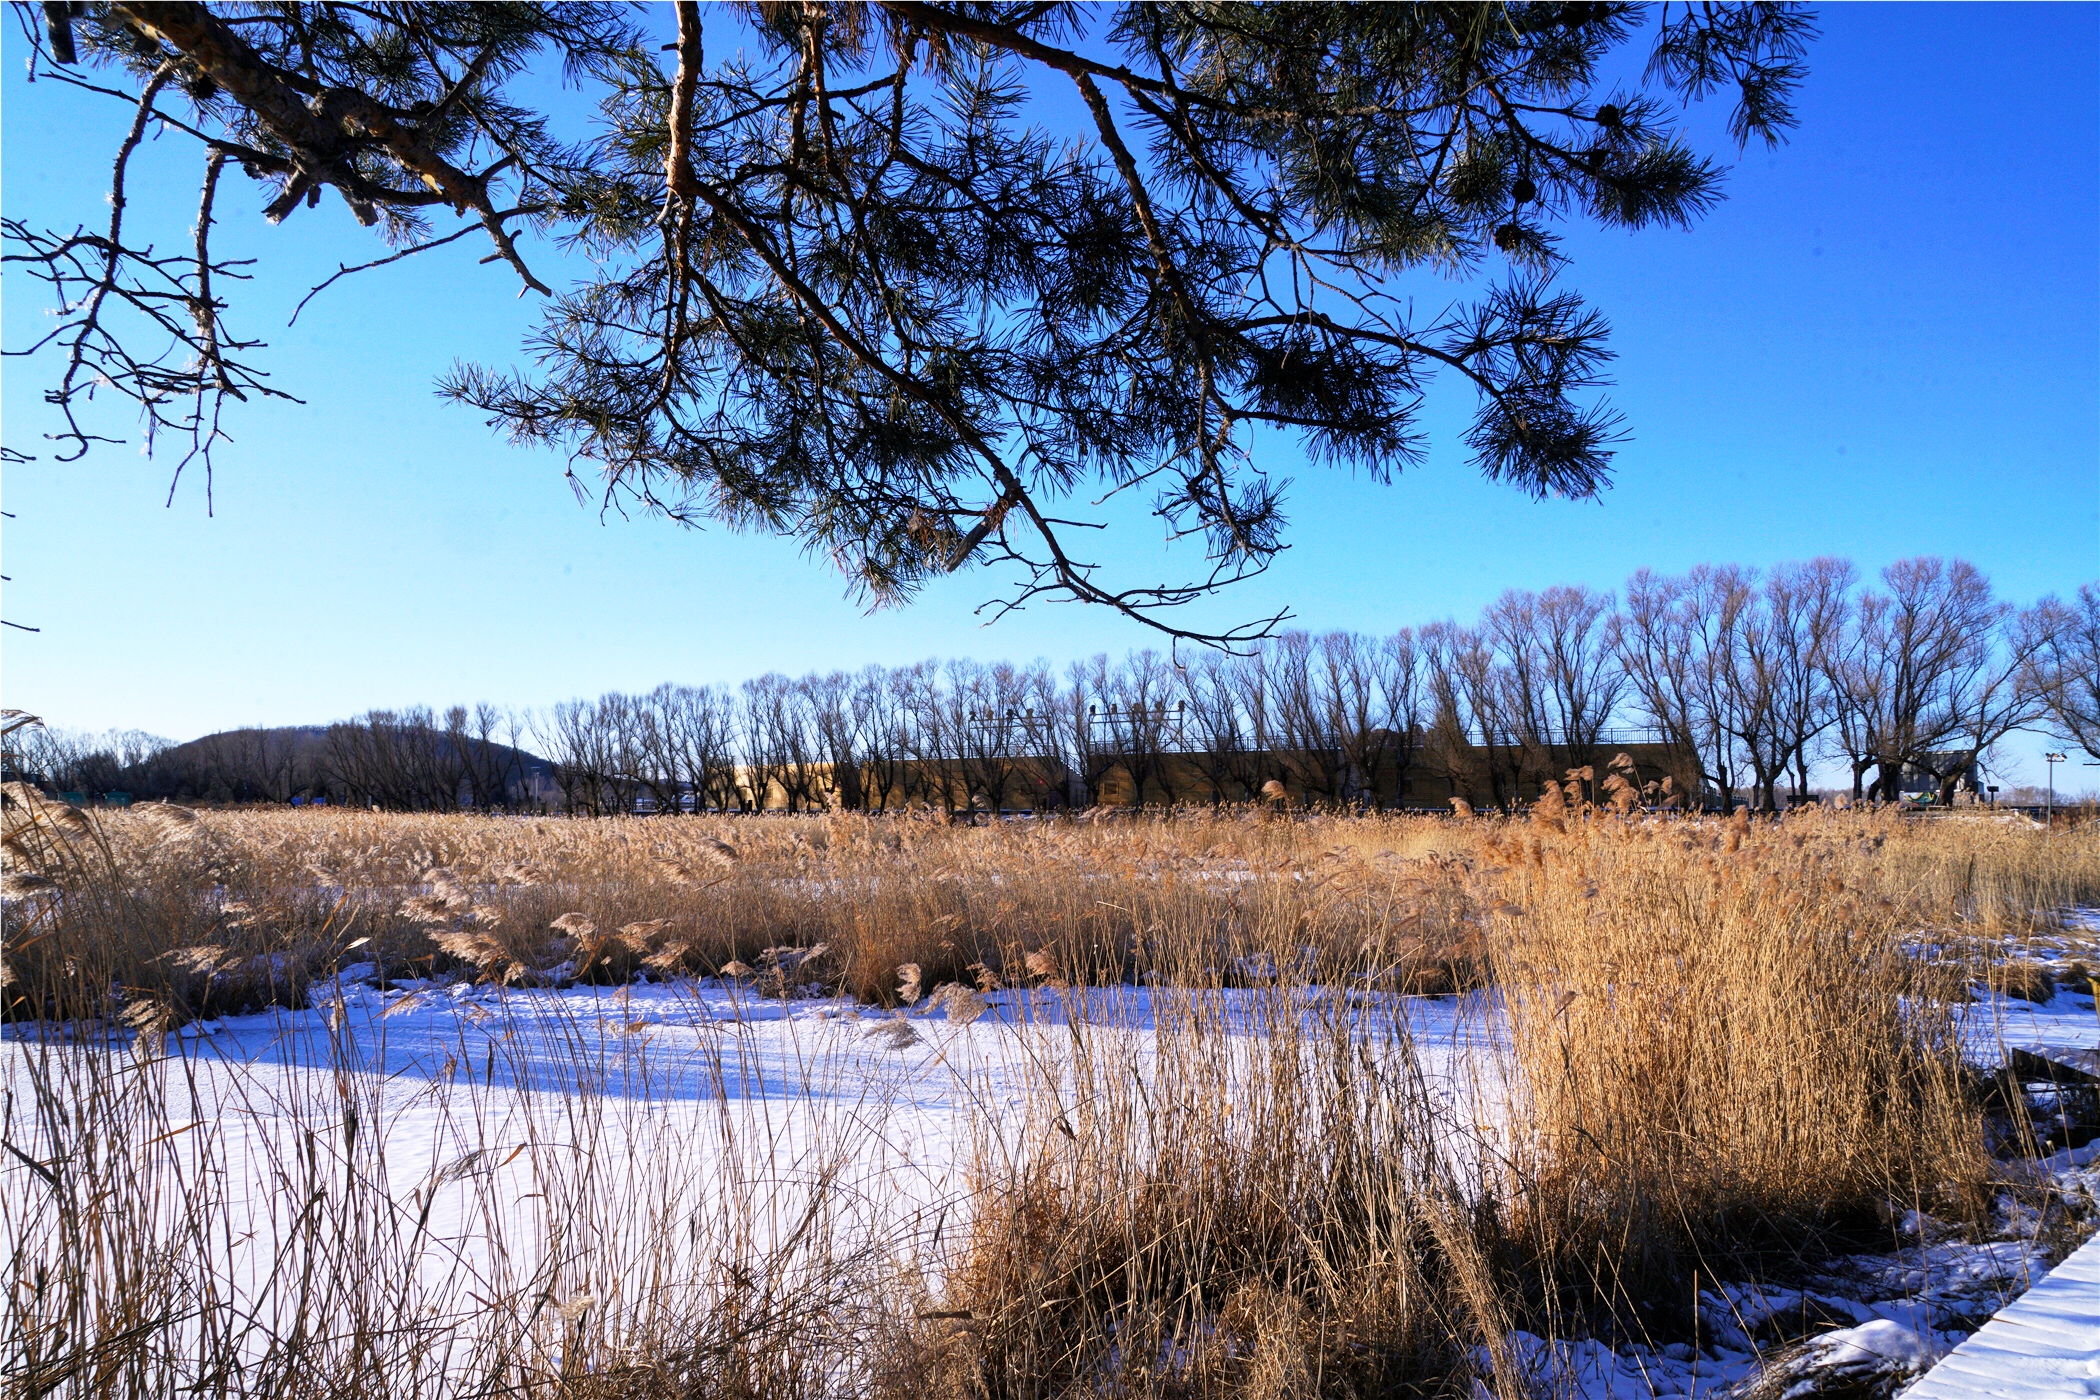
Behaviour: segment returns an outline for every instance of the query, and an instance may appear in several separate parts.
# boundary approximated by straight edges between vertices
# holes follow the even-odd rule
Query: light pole
[[[2046,811],[2046,824],[2053,830],[2053,771],[2055,765],[2066,760],[2065,753],[2052,751],[2044,753],[2048,775],[2048,794]]]

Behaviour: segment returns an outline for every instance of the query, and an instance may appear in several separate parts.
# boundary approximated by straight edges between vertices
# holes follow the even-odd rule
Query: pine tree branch
[[[407,194],[376,189],[349,169],[349,157],[360,144],[376,141],[395,162],[423,181],[434,195],[461,213],[475,212],[502,256],[530,289],[551,296],[553,291],[530,272],[489,199],[485,183],[491,171],[478,176],[462,171],[431,149],[419,131],[398,120],[395,113],[364,92],[342,87],[325,88],[270,65],[247,41],[200,3],[112,4],[112,8],[132,29],[183,56],[244,105],[270,133],[296,153],[295,172],[289,190],[265,212],[281,220],[307,191],[319,182],[337,185],[357,203],[409,203]],[[314,104],[301,100],[300,88],[313,88]]]

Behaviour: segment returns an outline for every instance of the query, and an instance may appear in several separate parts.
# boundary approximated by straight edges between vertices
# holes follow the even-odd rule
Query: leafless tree
[[[908,739],[908,781],[913,801],[930,806],[937,805],[952,817],[959,806],[967,804],[967,792],[962,786],[956,758],[961,741],[955,722],[957,717],[946,701],[943,664],[930,658],[901,672],[900,696],[908,721],[904,731]]]
[[[2028,681],[2033,693],[2039,696],[2056,737],[2077,745],[2095,760],[2100,760],[2100,584],[2089,583],[2080,587],[2074,605],[2064,605],[2052,597],[2037,605],[2038,621],[2045,638],[2032,663]]]
[[[1337,726],[1343,722],[1342,706],[1326,673],[1328,663],[1318,640],[1303,631],[1289,629],[1262,646],[1271,704],[1269,714],[1276,731],[1275,759],[1309,799],[1339,804],[1348,767]]]
[[[1542,678],[1548,736],[1563,747],[1568,768],[1591,768],[1600,761],[1599,738],[1611,723],[1625,687],[1625,676],[1610,645],[1610,625],[1615,599],[1582,586],[1554,586],[1541,592],[1532,611],[1534,630],[1532,640]],[[1585,794],[1594,801],[1599,797],[1593,780]]]
[[[681,812],[687,777],[681,730],[683,698],[679,687],[666,683],[644,696],[633,697],[621,710],[627,734],[622,745],[626,768],[658,813],[674,815]]]
[[[1936,781],[1941,804],[1953,802],[1958,786],[1973,775],[1983,757],[2012,732],[2033,726],[2047,714],[2046,697],[2033,685],[2036,663],[2049,647],[2055,620],[2046,608],[2021,610],[2005,604],[1980,646],[1965,652],[1943,683],[1943,703],[1950,720],[1945,741],[1909,759],[1913,767]]]
[[[7,756],[26,780],[55,791],[77,791],[90,798],[125,789],[127,783],[143,786],[153,781],[149,771],[162,754],[174,747],[172,741],[135,729],[109,731],[100,735],[31,723],[15,731]]]
[[[1069,761],[1070,755],[1064,739],[1063,696],[1056,673],[1047,662],[1039,660],[1025,670],[1023,689],[1027,697],[1027,741],[1040,804],[1054,809],[1072,806],[1075,788],[1081,785]]]
[[[1030,672],[1003,662],[987,666],[967,661],[949,662],[941,710],[943,727],[951,737],[952,751],[946,756],[954,761],[967,797],[994,814],[1010,806],[1021,791],[1033,788],[1039,775],[1033,761],[1037,722],[1030,712],[1037,690]]]
[[[1631,692],[1633,705],[1672,752],[1677,767],[1702,772],[1692,650],[1681,604],[1684,582],[1643,568],[1628,581],[1625,606],[1614,618],[1611,635]]]
[[[1259,793],[1271,781],[1286,782],[1292,774],[1281,757],[1288,745],[1283,688],[1272,647],[1261,647],[1235,659],[1228,673],[1235,679],[1238,702],[1248,742],[1248,763],[1243,780],[1250,796]]]
[[[466,764],[449,734],[450,717],[443,723],[428,707],[411,707],[398,711],[374,710],[361,717],[329,726],[325,741],[327,780],[354,802],[401,810],[453,810],[460,804],[467,781]],[[280,760],[266,759],[257,752],[243,761],[277,767]]]
[[[571,812],[625,813],[645,794],[665,813],[694,805],[751,810],[937,802],[949,810],[1101,803],[1120,769],[1134,800],[1244,800],[1279,779],[1310,801],[1371,806],[1414,790],[1420,764],[1455,797],[1482,794],[1506,809],[1527,802],[1540,782],[1599,763],[1608,727],[1623,709],[1646,720],[1693,800],[1776,808],[1781,781],[1805,798],[1812,765],[1830,742],[1850,761],[1855,791],[1892,798],[1923,774],[1949,795],[2007,734],[2042,720],[2089,750],[2100,724],[2094,652],[2100,645],[2100,584],[2082,587],[2074,608],[2049,598],[2024,613],[1998,599],[1973,565],[1927,558],[1898,562],[1857,601],[1849,562],[1823,558],[1771,569],[1701,565],[1676,578],[1637,572],[1615,612],[1612,596],[1578,586],[1504,593],[1471,628],[1447,621],[1384,637],[1287,631],[1242,653],[1203,652],[1186,665],[1150,650],[1086,659],[1064,670],[962,660],[789,679],[776,673],[729,688],[663,685],[644,697],[612,693],[524,719],[492,705],[372,712],[301,740],[293,731],[232,731],[155,759],[152,744],[50,737],[33,767],[86,791],[109,789],[125,774],[231,800],[277,800],[322,789],[381,806],[428,809],[515,804],[543,771],[522,746],[529,731]]]
[[[471,708],[453,707],[446,714],[447,741],[459,757],[472,806],[483,810],[513,806],[520,797],[524,780],[523,755],[501,736],[516,732],[516,719],[494,704],[483,702]]]
[[[1731,567],[1716,574],[1725,578],[1729,604],[1719,611],[1718,645],[1709,657],[1708,672],[1719,685],[1721,702],[1715,712],[1736,757],[1750,770],[1749,805],[1754,809],[1774,807],[1774,787],[1787,759],[1778,724],[1783,645],[1778,621],[1771,615],[1767,592],[1760,588],[1755,569]]]
[[[1351,632],[1333,632],[1320,637],[1316,687],[1319,703],[1326,713],[1322,726],[1340,762],[1331,793],[1336,802],[1380,806],[1380,778],[1387,763],[1398,761],[1403,785],[1413,735],[1398,732],[1391,707],[1402,686],[1393,671],[1398,658],[1393,639],[1375,639]],[[1411,636],[1407,656],[1412,657]]]
[[[1412,629],[1404,628],[1379,643],[1382,655],[1378,671],[1384,725],[1389,736],[1384,755],[1393,768],[1396,800],[1403,802],[1412,785],[1412,769],[1425,745],[1428,710],[1423,678],[1423,652]]]
[[[762,677],[745,681],[739,688],[739,701],[735,729],[739,774],[738,803],[743,810],[764,812],[769,805],[775,784],[775,775],[783,760],[776,747],[778,728],[769,723],[766,710],[772,702],[770,692],[774,678]]]
[[[1736,713],[1738,693],[1731,676],[1731,646],[1754,592],[1744,569],[1701,565],[1681,577],[1665,577],[1643,569],[1628,582],[1626,604],[1613,623],[1612,637],[1636,707],[1659,732],[1685,769],[1697,775],[1700,788],[1713,794],[1725,810],[1732,810],[1740,756],[1738,734],[1743,727]],[[1686,800],[1700,800],[1701,794],[1691,793]]]
[[[695,806],[729,810],[740,805],[735,757],[737,698],[724,688],[715,686],[679,687],[676,696],[674,732],[686,783],[693,794]]]
[[[864,735],[866,759],[865,768],[869,804],[877,810],[888,808],[892,802],[909,803],[917,795],[917,782],[913,754],[917,749],[914,668],[890,670],[872,666],[862,672],[857,687],[867,719]]]
[[[85,789],[83,769],[93,752],[93,741],[89,734],[35,723],[15,731],[8,752],[9,760],[28,781],[52,790],[71,791]]]
[[[160,757],[175,745],[170,740],[135,729],[113,730],[86,740],[71,781],[63,785],[92,797],[123,791],[151,790],[162,785]],[[319,791],[317,766],[307,754],[294,778],[295,794],[305,788],[311,796]],[[27,733],[42,733],[42,726],[31,726]]]
[[[800,811],[820,804],[821,763],[806,709],[806,695],[797,683],[774,672],[743,683],[739,730],[751,810],[764,811],[770,806],[772,792],[777,788],[788,811]]]
[[[930,658],[892,673],[903,721],[900,731],[905,741],[907,799],[914,803],[939,807],[952,814],[961,798],[952,764],[954,746],[942,702],[941,663]]]
[[[1765,585],[1765,599],[1776,647],[1772,726],[1781,766],[1790,774],[1792,799],[1805,802],[1810,794],[1809,764],[1822,737],[1836,721],[1837,709],[1830,681],[1831,665],[1850,615],[1850,594],[1857,574],[1849,561],[1828,556],[1775,568]],[[1774,805],[1770,787],[1765,792],[1766,806]]]
[[[1214,806],[1254,792],[1258,787],[1250,766],[1249,745],[1239,705],[1236,670],[1238,658],[1209,649],[1176,672],[1176,701],[1187,713],[1188,758],[1205,783]]]
[[[1479,628],[1484,640],[1492,647],[1497,679],[1495,688],[1500,704],[1494,707],[1507,742],[1523,751],[1532,766],[1541,764],[1551,733],[1547,709],[1547,681],[1544,661],[1536,644],[1538,628],[1537,596],[1527,590],[1509,590],[1483,611]]]
[[[862,776],[863,754],[868,715],[858,679],[841,671],[810,676],[800,683],[818,754],[824,766],[831,802],[844,810],[861,810],[865,804]]]
[[[1477,754],[1495,806],[1508,808],[1531,795],[1525,791],[1526,751],[1506,707],[1507,683],[1485,628],[1466,628],[1449,621],[1425,627],[1421,635],[1432,656],[1430,692],[1435,738],[1454,796],[1473,787],[1472,755]]]
[[[1607,646],[1611,600],[1582,588],[1551,588],[1540,594],[1511,589],[1484,611],[1480,631],[1493,650],[1503,755],[1515,789],[1522,795],[1543,781],[1559,781],[1564,770],[1586,766],[1623,682]]]
[[[1432,780],[1444,784],[1446,798],[1461,797],[1471,788],[1467,760],[1471,752],[1472,721],[1466,711],[1465,692],[1459,681],[1455,661],[1461,630],[1453,620],[1425,624],[1415,635],[1422,674],[1424,757]]]
[[[648,698],[608,691],[598,702],[597,719],[610,755],[608,766],[615,790],[609,809],[616,812],[637,811],[645,795],[655,810],[676,810],[677,784],[675,770],[665,766],[651,743],[653,726]]]
[[[1179,735],[1187,713],[1176,709],[1175,679],[1171,668],[1157,652],[1148,648],[1128,654],[1123,663],[1109,672],[1108,704],[1100,719],[1108,730],[1107,739],[1132,782],[1133,803],[1143,805],[1149,788],[1156,788],[1170,806],[1178,796],[1168,756],[1184,747]]]
[[[1741,714],[1742,692],[1733,673],[1733,656],[1746,612],[1755,602],[1754,572],[1744,567],[1699,565],[1689,572],[1685,595],[1686,633],[1691,649],[1694,701],[1704,784],[1717,798],[1722,812],[1733,812],[1744,762],[1740,736],[1751,723]]]
[[[562,791],[564,811],[599,816],[618,809],[617,747],[601,703],[578,698],[557,704],[544,714],[534,716],[530,725],[542,753],[548,758],[555,783]]]
[[[1877,770],[1872,793],[1885,801],[1898,799],[1905,766],[1931,774],[1947,793],[1981,749],[2038,714],[2033,694],[2018,682],[2024,663],[2012,668],[2001,642],[2024,656],[2041,645],[1994,595],[1986,576],[1966,561],[1921,557],[1892,563],[1881,575],[1886,590],[1862,595],[1834,673],[1841,742],[1851,766],[1855,797],[1868,767]]]
[[[1084,790],[1087,806],[1099,806],[1108,776],[1123,762],[1119,735],[1107,719],[1115,695],[1109,663],[1104,653],[1069,666],[1059,727],[1064,736],[1067,766],[1074,772]]]

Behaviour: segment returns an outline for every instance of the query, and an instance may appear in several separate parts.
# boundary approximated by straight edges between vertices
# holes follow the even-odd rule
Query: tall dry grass
[[[293,878],[241,844],[238,831],[179,807],[154,803],[115,819],[44,798],[25,785],[10,783],[4,789],[5,939],[0,944],[0,1021],[128,1018],[141,1029],[163,1028],[192,1019],[276,1006],[302,1006],[309,983],[335,967],[351,940],[352,900]]]
[[[1476,1376],[1509,1397],[1526,1391],[1502,1344],[1511,1322],[1498,1275],[1497,1205],[1474,1129],[1423,1076],[1404,1017],[1362,1008],[1294,976],[1244,995],[1175,987],[1152,996],[1153,1035],[1140,1046],[1110,1018],[1072,1030],[1070,1052],[1038,1073],[1024,1131],[979,1148],[976,1208],[959,1249],[932,1272],[937,1283],[890,1343],[912,1359],[913,1384],[888,1393],[948,1396],[1255,1396],[1469,1393]]]
[[[321,812],[65,815],[21,800],[40,828],[9,846],[10,871],[42,876],[8,906],[8,1016],[46,1018],[20,1049],[6,1129],[14,1160],[0,1221],[15,1268],[7,1353],[38,1390],[143,1396],[173,1377],[213,1395],[466,1393],[484,1381],[527,1395],[1098,1394],[1261,1396],[1526,1390],[1503,1341],[1511,1329],[1671,1339],[1701,1279],[1749,1277],[1868,1240],[1902,1209],[1973,1210],[1990,1163],[1947,1011],[1990,954],[2048,927],[2051,906],[2100,898],[2096,832],[1845,813],[1754,823],[1544,811],[1528,822],[1180,813],[968,827],[897,817],[548,821]],[[938,1240],[870,1232],[845,1195],[751,1162],[699,1191],[727,1131],[661,1137],[638,1176],[595,1169],[591,1142],[661,1129],[592,1082],[588,1033],[555,1130],[500,1136],[471,1074],[443,1089],[473,1210],[498,1236],[497,1262],[458,1259],[413,1226],[422,1189],[383,1170],[383,1079],[348,1041],[321,1046],[302,1134],[260,1141],[198,1101],[169,1026],[266,1002],[298,1006],[306,975],[358,961],[388,979],[440,976],[515,986],[730,972],[774,996],[833,989],[886,1005],[907,985],[1023,989],[1044,1011],[1019,1122],[982,1125],[972,1190]],[[1462,1065],[1417,1054],[1406,993],[1469,991],[1480,1047]],[[261,1225],[223,1184],[259,1153],[277,1183]],[[260,1227],[280,1264],[261,1278],[229,1276],[227,1242]],[[809,1200],[810,1230],[752,1230],[754,1201]]]
[[[361,1048],[325,1032],[288,1047],[306,1073],[269,1077],[231,1072],[187,1037],[46,1036],[17,1044],[0,1125],[12,1156],[0,1200],[0,1237],[13,1285],[0,1304],[0,1392],[23,1396],[165,1397],[732,1396],[764,1400],[862,1393],[871,1321],[891,1273],[889,1241],[848,1216],[854,1201],[832,1184],[855,1144],[850,1137],[819,1137],[788,1159],[752,1150],[779,1116],[734,1114],[727,1092],[698,1106],[594,1062],[592,1027],[571,1026],[578,1060],[555,1071],[499,1040],[486,1063],[451,1065],[428,1081],[388,1073]],[[388,1130],[405,1113],[435,1136]]]
[[[520,983],[711,973],[732,962],[763,969],[768,948],[825,946],[799,979],[843,986],[867,1002],[890,999],[897,964],[919,963],[929,986],[1007,972],[1036,950],[1085,981],[1134,977],[1153,929],[1205,925],[1220,949],[1250,929],[1295,920],[1298,947],[1347,965],[1374,949],[1395,984],[1430,993],[1479,983],[1492,969],[1489,911],[1504,901],[1490,872],[1510,864],[1487,848],[1525,824],[1380,816],[1286,819],[1258,809],[963,826],[906,817],[519,819],[305,810],[211,812],[174,833],[151,810],[84,814],[45,801],[38,822],[76,850],[49,873],[72,891],[17,901],[16,922],[38,917],[42,943],[10,939],[7,1016],[34,1015],[79,968],[168,1001],[175,1019],[291,996],[311,971],[343,960],[377,962],[388,975],[480,974]],[[2100,902],[2100,827],[2053,831],[1982,816],[1914,820],[1886,813],[1798,816],[1748,829],[1810,847],[1852,887],[1954,937],[2000,943],[2046,932],[2061,906]],[[1720,842],[1717,823],[1679,820],[1637,826]],[[1203,956],[1176,975],[1232,975],[1224,960]],[[36,875],[51,862],[10,852],[11,867]],[[1618,818],[1591,818],[1571,831],[1625,830]]]
[[[2055,929],[2065,907],[2100,907],[2100,822],[2060,823],[2053,831],[2044,831],[2027,818],[1979,810],[1957,810],[1926,818],[1882,819],[1871,833],[1862,833],[1853,849],[1859,867],[1870,868],[1873,884],[1892,898],[1914,901],[1941,924],[1998,940],[2026,940]]]
[[[1131,977],[1149,931],[1202,918],[1226,945],[1269,904],[1287,904],[1307,943],[1355,957],[1365,945],[1381,946],[1414,990],[1447,990],[1478,976],[1485,960],[1459,888],[1460,871],[1437,861],[1454,834],[1435,822],[1290,822],[1263,813],[958,827],[927,819],[861,817],[562,821],[310,811],[207,812],[178,846],[169,846],[149,810],[75,815],[109,854],[95,869],[53,872],[68,894],[44,898],[46,940],[9,956],[11,1016],[40,1014],[62,984],[97,979],[121,1003],[126,987],[166,1003],[175,1022],[252,1001],[255,980],[268,973],[293,988],[308,971],[340,961],[376,962],[388,976],[463,974],[526,983],[711,973],[734,962],[764,970],[769,949],[825,947],[825,957],[798,963],[797,982],[841,985],[865,1001],[890,1000],[897,964],[919,963],[928,985],[1018,972],[1028,952],[1044,952],[1075,978],[1111,982]]]
[[[1554,831],[1542,842],[1514,830],[1484,851],[1507,865],[1492,935],[1519,1075],[1510,1195],[1520,1209],[1516,1227],[1571,1295],[1616,1312],[1692,1297],[1696,1278],[1883,1240],[1892,1201],[1959,1218],[1980,1208],[1989,1159],[1962,1065],[1953,1007],[1966,998],[1964,969],[1919,958],[1919,906],[1881,892],[1846,826],[1804,817],[1785,824],[1674,827],[1603,824]]]
[[[1082,1035],[1037,1088],[1031,1151],[985,1160],[985,1207],[915,1343],[954,1394],[1345,1395],[1486,1385],[1500,1395],[1534,1393],[1502,1342],[1513,1327],[1664,1343],[1693,1335],[1696,1294],[1719,1279],[1782,1277],[1833,1251],[1895,1246],[1894,1218],[1913,1208],[1960,1220],[1983,1210],[1992,1163],[1951,1015],[1973,968],[1920,956],[1940,936],[1929,897],[1877,877],[1876,852],[1915,837],[1892,819],[1804,815],[1783,823],[1609,821],[1549,810],[1533,821],[1446,828],[1467,853],[1422,862],[1453,888],[1488,955],[1495,996],[1476,1005],[1507,1038],[1466,1066],[1424,1065],[1391,1001],[1390,943],[1322,939],[1292,962],[1320,921],[1307,898],[1250,902],[1227,961],[1275,968],[1275,980],[1231,1008],[1203,990],[1219,931],[1198,917],[1168,926],[1142,949],[1140,980],[1159,988],[1156,1061]],[[2075,889],[2092,847],[2001,861],[2001,890],[2036,872]],[[1381,824],[1365,822],[1328,852],[1361,853]],[[1364,891],[1338,880],[1330,899],[1356,901]]]

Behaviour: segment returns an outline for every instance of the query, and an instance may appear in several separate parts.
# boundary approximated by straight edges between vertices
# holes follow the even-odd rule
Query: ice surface
[[[533,1161],[568,1151],[600,1170],[762,1215],[756,1234],[783,1231],[798,1209],[797,1183],[838,1186],[864,1225],[898,1239],[918,1239],[966,1207],[975,1154],[1018,1146],[1033,1077],[1071,1051],[1075,1025],[1144,1075],[1153,1065],[1162,995],[1143,987],[993,992],[982,1017],[965,1022],[936,1010],[903,1016],[833,999],[771,999],[733,982],[517,990],[439,981],[373,986],[363,965],[315,992],[316,1006],[195,1024],[168,1038],[160,1062],[194,1131],[176,1140],[184,1152],[209,1150],[235,1169],[215,1184],[238,1211],[266,1219],[281,1197],[300,1134],[339,1125],[353,1097],[378,1156],[382,1193],[415,1205],[438,1249],[419,1266],[473,1271],[504,1243],[489,1211],[547,1212]],[[1714,1288],[1702,1297],[1700,1346],[1623,1347],[1512,1334],[1503,1361],[1534,1374],[1540,1392],[1603,1399],[1701,1395],[1748,1381],[1773,1354],[1773,1324],[1811,1314],[1839,1326],[1788,1352],[1789,1364],[1917,1370],[1953,1350],[1909,1395],[1924,1400],[2016,1395],[2100,1395],[2100,1246],[2090,1244],[1967,1342],[1953,1345],[2043,1273],[2033,1245],[2021,1239],[1936,1238],[1917,1216],[1914,1248],[1837,1264],[1797,1289]],[[1351,994],[1345,1011],[1366,1025],[1404,1025],[1429,1088],[1470,1125],[1486,1117],[1502,1021],[1492,996],[1430,998]],[[2092,997],[2065,990],[2046,1006],[1987,995],[1962,1010],[1971,1054],[1989,1063],[2014,1048],[2060,1057],[2100,1046]],[[1202,994],[1225,1024],[1254,1038],[1274,994],[1252,989]],[[2100,1150],[2085,1146],[2031,1166],[2072,1190],[2100,1185]],[[13,1088],[40,1063],[33,1029],[0,1032],[0,1078]]]

